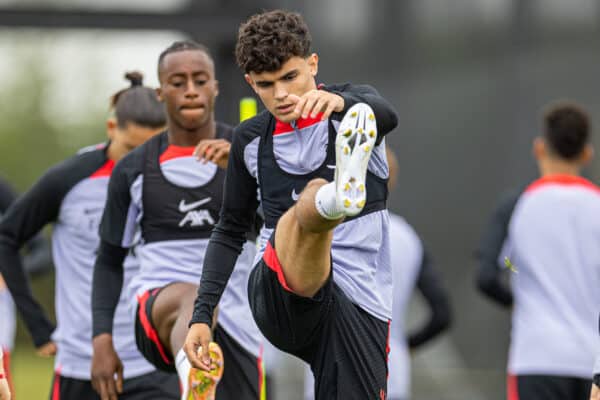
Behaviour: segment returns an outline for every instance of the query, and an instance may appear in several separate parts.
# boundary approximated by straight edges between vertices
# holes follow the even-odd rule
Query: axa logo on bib
[[[211,198],[209,197],[207,198],[190,203],[186,204],[185,200],[181,200],[178,207],[179,211],[186,214],[179,224],[179,227],[184,227],[188,222],[192,227],[196,226],[200,226],[205,224],[214,225],[215,222],[208,210],[204,209],[200,210],[196,210],[201,206],[210,202]]]

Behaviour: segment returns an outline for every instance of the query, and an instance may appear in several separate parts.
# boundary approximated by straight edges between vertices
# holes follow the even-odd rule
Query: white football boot
[[[334,180],[336,185],[336,200],[338,209],[343,211],[345,216],[354,216],[360,213],[366,204],[366,177],[369,160],[377,138],[377,131],[375,115],[370,106],[364,103],[357,103],[347,111],[338,128],[336,139],[336,167]]]

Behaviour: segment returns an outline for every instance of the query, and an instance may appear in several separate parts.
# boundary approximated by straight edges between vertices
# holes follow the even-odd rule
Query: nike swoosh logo
[[[291,196],[293,200],[293,201],[297,201],[299,197],[299,194],[296,193],[295,188],[292,191]]]
[[[335,169],[336,167],[336,165],[326,165],[327,168],[331,169]]]
[[[95,214],[100,212],[104,209],[101,207],[97,208],[91,208],[87,209],[87,208],[83,210],[84,214],[86,215]]]
[[[181,200],[179,204],[179,211],[183,213],[190,211],[203,205],[211,201],[210,197],[203,199],[192,203],[186,204],[184,200]]]

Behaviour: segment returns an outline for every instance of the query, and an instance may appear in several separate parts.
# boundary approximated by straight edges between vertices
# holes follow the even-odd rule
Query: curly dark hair
[[[566,160],[572,160],[578,157],[582,152],[585,146],[589,142],[590,130],[590,120],[587,112],[580,106],[573,102],[567,102],[563,101],[552,105],[546,110],[544,117],[544,136],[552,149],[557,155]]]
[[[237,64],[247,73],[252,72],[259,73],[277,71],[286,61],[295,56],[307,58],[310,54],[311,40],[310,33],[304,19],[299,13],[282,10],[274,10],[253,15],[244,23],[239,28],[237,45],[235,51]]]

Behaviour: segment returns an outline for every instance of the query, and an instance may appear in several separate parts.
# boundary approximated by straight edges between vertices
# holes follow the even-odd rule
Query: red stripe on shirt
[[[600,194],[600,189],[597,185],[582,177],[573,175],[559,174],[548,175],[538,179],[529,185],[525,191],[527,193],[552,185],[572,187],[581,187],[586,188]]]
[[[322,113],[320,113],[314,118],[309,118],[311,117],[305,119],[301,118],[296,121],[296,129],[303,129],[323,121],[321,120],[322,116]],[[273,134],[274,135],[282,134],[292,132],[295,130],[290,123],[285,123],[277,120]]]
[[[91,179],[97,178],[108,177],[111,175],[115,165],[115,161],[113,160],[107,160],[103,165],[90,176]]]
[[[169,145],[165,151],[161,155],[159,158],[159,162],[162,163],[176,158],[192,156],[195,149],[195,146],[183,146]]]

